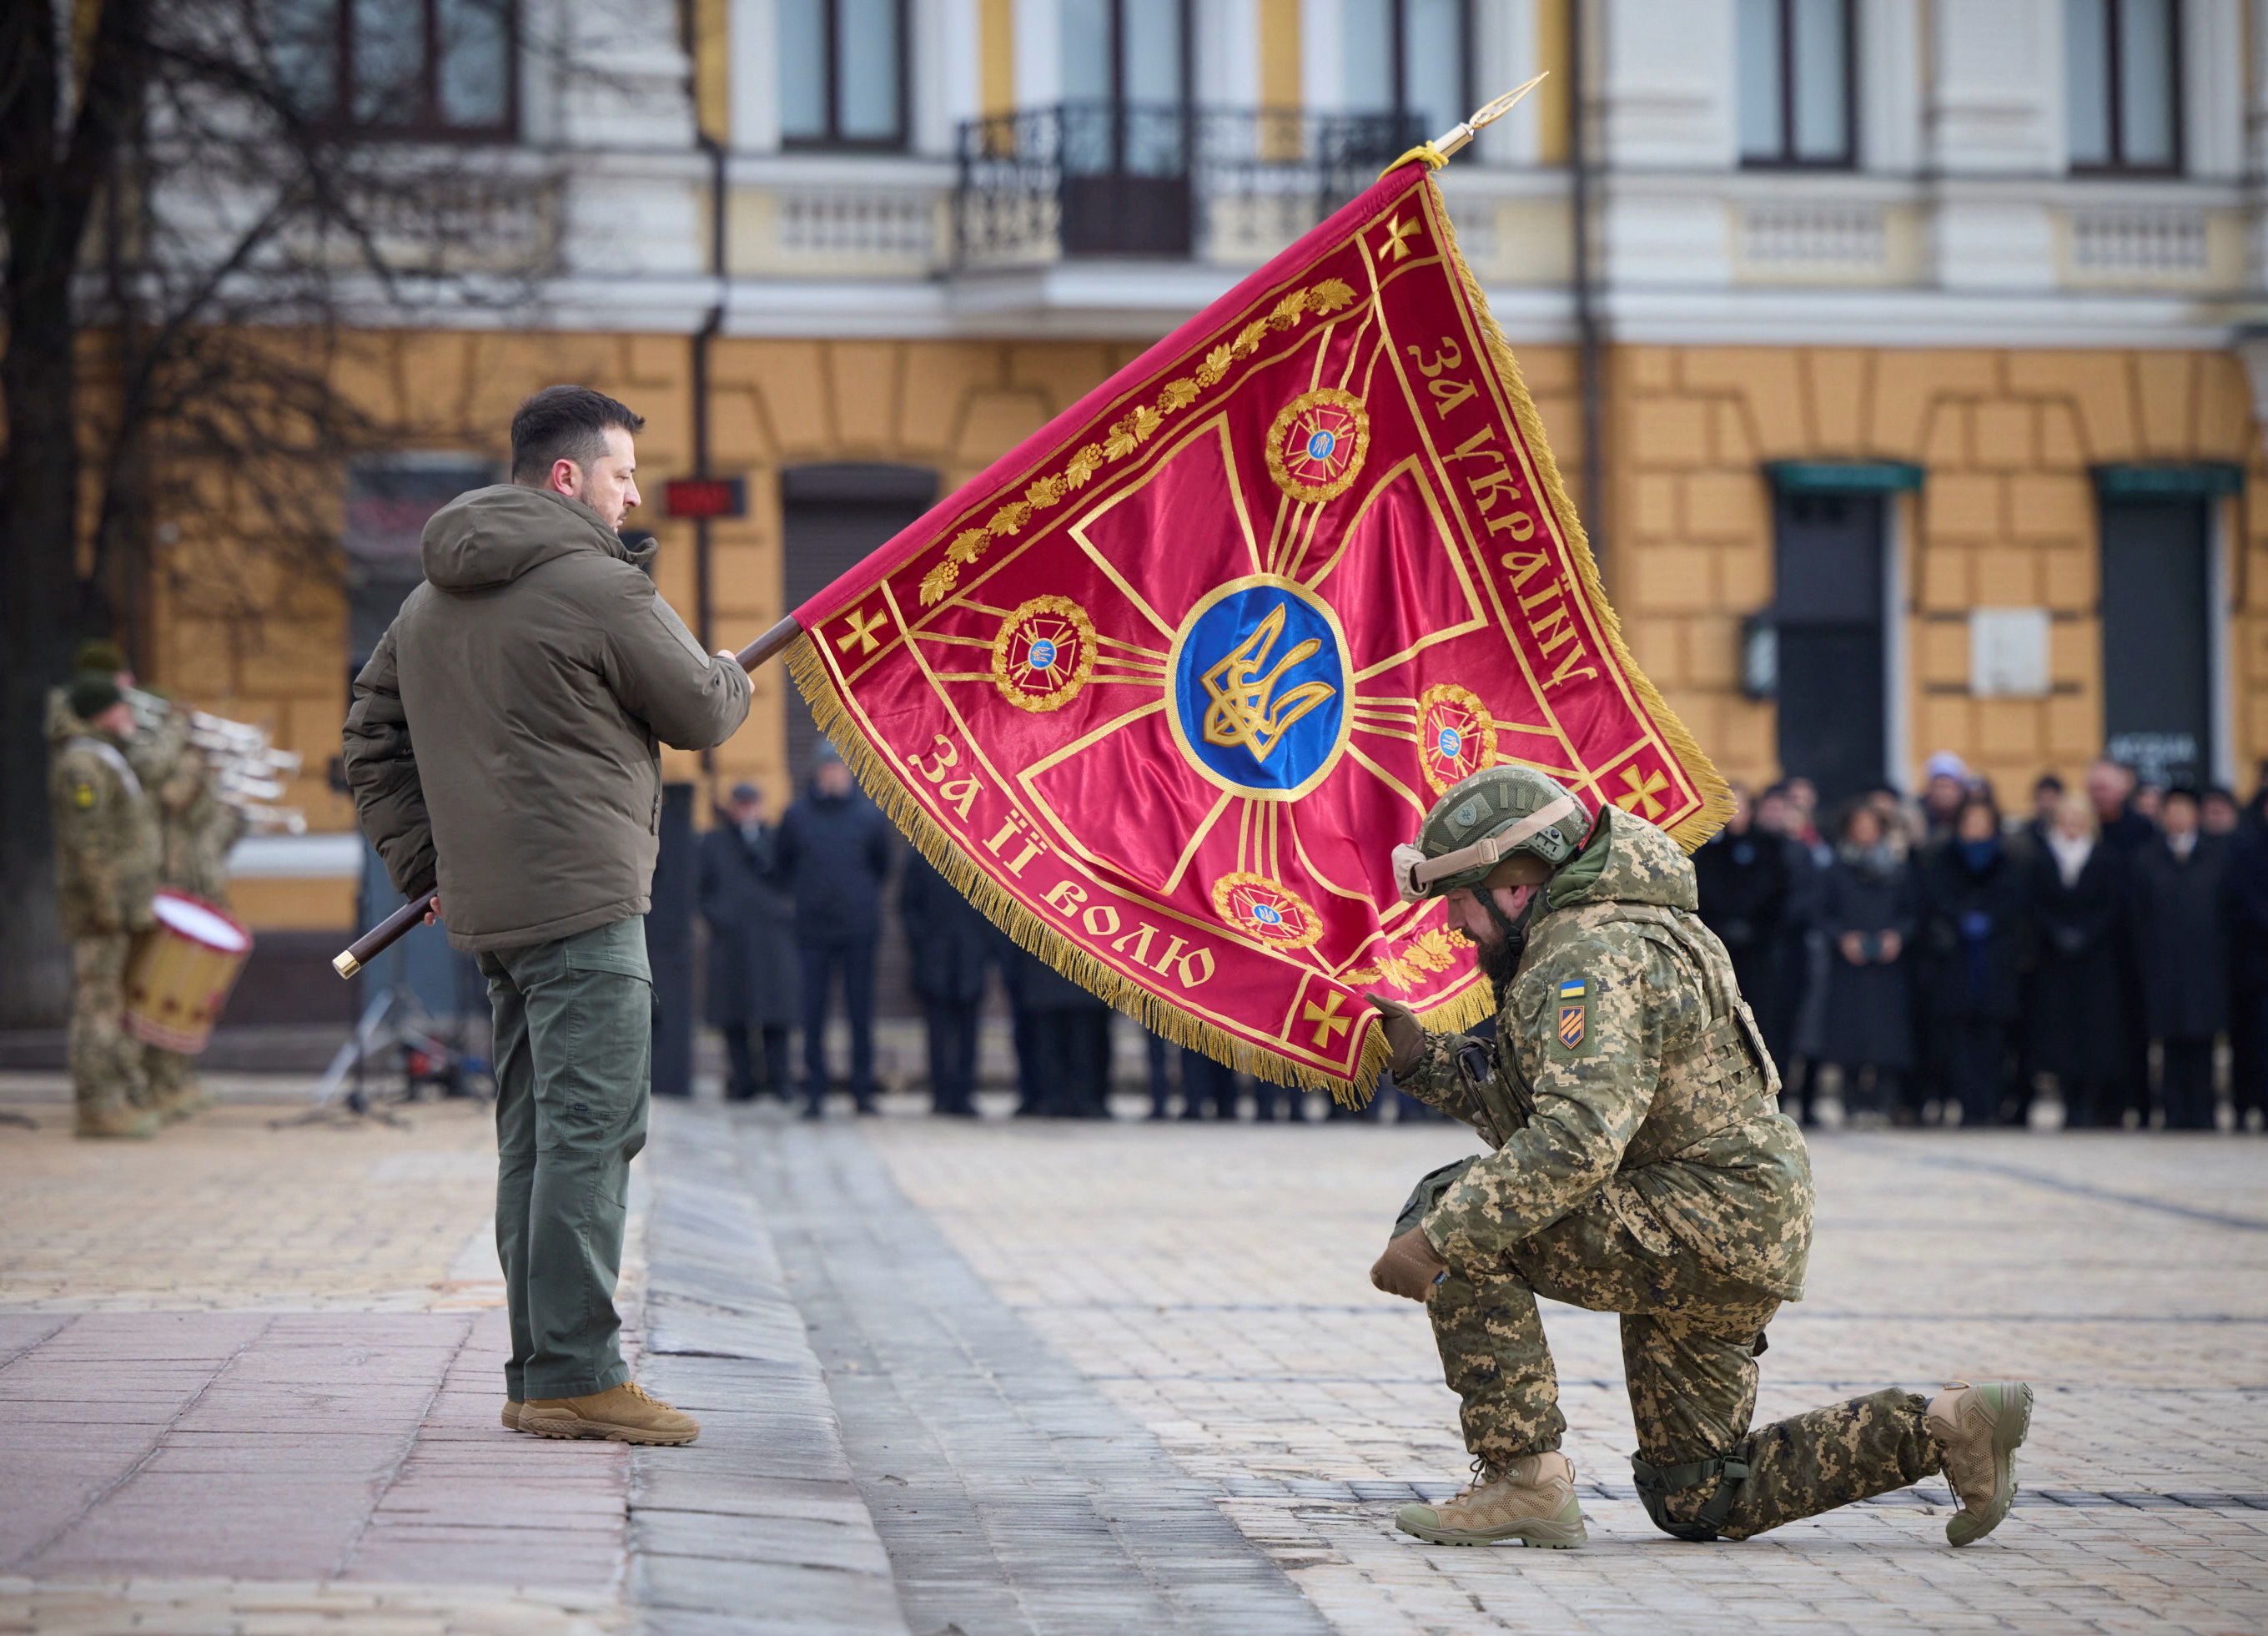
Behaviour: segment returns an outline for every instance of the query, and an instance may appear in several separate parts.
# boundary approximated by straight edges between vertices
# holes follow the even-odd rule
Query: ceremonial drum
[[[152,903],[157,925],[137,937],[125,976],[125,1028],[138,1039],[177,1053],[195,1054],[202,1050],[253,944],[250,932],[225,911],[199,898],[169,888],[159,888]]]

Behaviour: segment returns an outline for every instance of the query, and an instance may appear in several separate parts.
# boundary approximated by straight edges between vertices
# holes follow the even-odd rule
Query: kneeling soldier
[[[1781,1301],[1800,1299],[1815,1196],[1800,1130],[1777,1109],[1778,1080],[1719,940],[1697,919],[1692,866],[1667,833],[1611,806],[1592,815],[1576,797],[1540,772],[1508,765],[1479,772],[1447,791],[1395,865],[1404,897],[1445,896],[1452,925],[1473,940],[1498,999],[1495,1039],[1425,1032],[1408,1008],[1381,996],[1396,1087],[1476,1126],[1492,1150],[1423,1179],[1372,1275],[1377,1287],[1426,1304],[1477,1475],[1472,1486],[1445,1505],[1405,1507],[1397,1526],[1433,1543],[1578,1545],[1586,1538],[1536,1295],[1621,1315],[1625,1369],[1639,1448],[1632,1461],[1641,1500],[1658,1527],[1682,1539],[1741,1538],[1944,1472],[1962,1505],[1946,1529],[1956,1546],[1983,1537],[2004,1518],[2014,1492],[2012,1455],[2027,1431],[2032,1393],[2022,1382],[1953,1385],[1933,1400],[1889,1389],[1750,1431],[1764,1330]]]

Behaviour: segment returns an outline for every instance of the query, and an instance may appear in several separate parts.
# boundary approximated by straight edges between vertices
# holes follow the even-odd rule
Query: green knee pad
[[[1745,1457],[1739,1453],[1659,1469],[1635,1454],[1631,1458],[1640,1498],[1655,1525],[1675,1538],[1699,1543],[1713,1541],[1729,1515],[1738,1488],[1749,1474]],[[1713,1483],[1715,1490],[1690,1522],[1671,1519],[1667,1504],[1672,1494]]]

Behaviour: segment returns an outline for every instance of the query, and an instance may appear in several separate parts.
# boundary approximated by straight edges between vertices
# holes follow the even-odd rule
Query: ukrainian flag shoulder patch
[[[1588,1041],[1587,1021],[1587,982],[1580,977],[1559,981],[1555,989],[1557,1021],[1551,1042],[1558,1053],[1569,1056],[1585,1054]]]

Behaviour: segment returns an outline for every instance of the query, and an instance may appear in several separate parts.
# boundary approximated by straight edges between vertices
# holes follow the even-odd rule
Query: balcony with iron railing
[[[1425,137],[1416,119],[1391,114],[1325,114],[1297,109],[1222,109],[1166,104],[1069,102],[965,121],[959,126],[952,254],[955,271],[1035,268],[1068,259],[1147,257],[1231,266],[1256,264],[1295,239],[1373,181],[1383,166]]]

